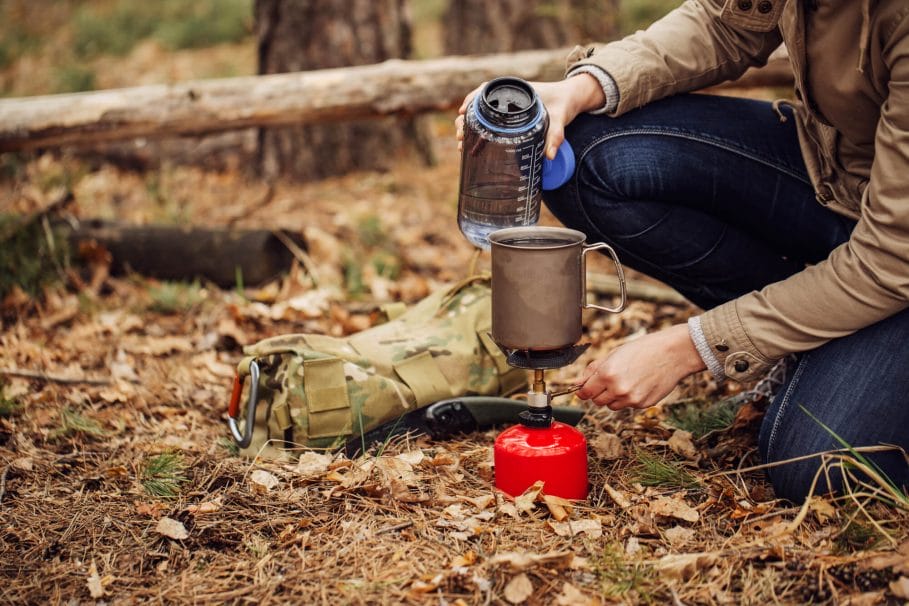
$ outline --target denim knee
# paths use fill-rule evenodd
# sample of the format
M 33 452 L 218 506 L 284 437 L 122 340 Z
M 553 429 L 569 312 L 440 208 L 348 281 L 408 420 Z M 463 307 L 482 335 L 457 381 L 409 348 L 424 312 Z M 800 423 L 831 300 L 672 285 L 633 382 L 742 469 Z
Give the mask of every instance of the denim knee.
M 909 486 L 909 465 L 901 448 L 909 451 L 909 412 L 905 394 L 909 392 L 909 353 L 902 346 L 909 331 L 909 311 L 905 311 L 801 355 L 792 377 L 768 409 L 761 428 L 759 443 L 763 461 L 776 465 L 768 469 L 768 475 L 778 496 L 798 503 L 810 494 L 841 493 L 848 487 L 838 464 L 841 456 L 854 456 L 842 450 L 846 445 L 857 448 L 868 446 L 891 445 L 897 447 L 887 451 L 861 454 L 892 482 L 901 487 Z M 853 473 L 849 484 L 869 479 Z M 825 471 L 823 453 L 835 453 L 828 457 Z

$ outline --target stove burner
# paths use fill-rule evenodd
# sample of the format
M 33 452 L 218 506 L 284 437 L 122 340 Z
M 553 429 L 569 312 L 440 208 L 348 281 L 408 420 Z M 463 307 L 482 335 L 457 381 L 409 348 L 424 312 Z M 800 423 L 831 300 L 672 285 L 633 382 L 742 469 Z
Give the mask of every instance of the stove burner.
M 554 350 L 517 350 L 500 347 L 505 354 L 509 365 L 513 367 L 528 369 L 552 369 L 566 366 L 574 362 L 591 344 L 576 345 Z

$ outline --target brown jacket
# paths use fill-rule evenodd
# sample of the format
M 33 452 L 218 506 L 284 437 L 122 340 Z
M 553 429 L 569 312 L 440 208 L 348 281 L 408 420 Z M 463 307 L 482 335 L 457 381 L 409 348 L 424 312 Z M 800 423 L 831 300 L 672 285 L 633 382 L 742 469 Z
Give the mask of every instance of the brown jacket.
M 795 78 L 796 113 L 802 151 L 819 203 L 858 221 L 849 241 L 832 251 L 827 259 L 781 281 L 713 309 L 701 315 L 701 327 L 713 353 L 731 378 L 742 380 L 757 378 L 775 360 L 789 353 L 810 350 L 832 339 L 844 336 L 907 308 L 909 300 L 909 0 L 690 0 L 646 30 L 605 46 L 575 54 L 576 64 L 593 64 L 609 72 L 621 93 L 615 116 L 671 94 L 703 88 L 739 76 L 748 67 L 762 64 L 781 41 L 786 44 Z

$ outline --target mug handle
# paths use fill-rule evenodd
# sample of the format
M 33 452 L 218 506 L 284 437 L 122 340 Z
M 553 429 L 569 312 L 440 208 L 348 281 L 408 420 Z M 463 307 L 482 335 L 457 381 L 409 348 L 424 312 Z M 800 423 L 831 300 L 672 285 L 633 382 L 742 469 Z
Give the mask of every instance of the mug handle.
M 582 308 L 587 309 L 594 309 L 614 313 L 620 312 L 625 308 L 627 300 L 626 291 L 626 285 L 623 270 L 615 251 L 608 245 L 604 243 L 596 243 L 596 244 L 584 246 L 581 254 L 582 292 L 583 301 L 582 302 Z M 600 250 L 607 250 L 615 265 L 619 282 L 621 301 L 617 307 L 611 308 L 588 303 L 586 301 L 586 256 L 589 251 Z

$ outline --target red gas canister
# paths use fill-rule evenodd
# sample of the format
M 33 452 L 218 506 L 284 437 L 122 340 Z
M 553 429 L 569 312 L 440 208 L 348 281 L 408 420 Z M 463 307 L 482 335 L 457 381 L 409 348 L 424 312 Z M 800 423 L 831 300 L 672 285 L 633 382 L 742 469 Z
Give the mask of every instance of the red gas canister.
M 581 432 L 569 425 L 554 420 L 549 427 L 528 427 L 524 425 L 515 425 L 503 431 L 496 439 L 494 448 L 495 484 L 497 488 L 512 496 L 519 496 L 530 486 L 541 479 L 544 483 L 543 493 L 568 499 L 586 499 L 588 494 L 587 455 L 586 440 Z

